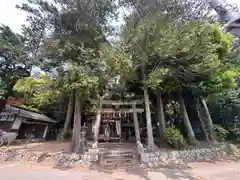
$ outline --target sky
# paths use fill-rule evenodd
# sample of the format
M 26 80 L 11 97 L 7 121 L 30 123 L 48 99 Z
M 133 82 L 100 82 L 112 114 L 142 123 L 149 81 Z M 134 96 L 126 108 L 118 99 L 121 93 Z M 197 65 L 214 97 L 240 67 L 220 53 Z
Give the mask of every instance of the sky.
M 27 1 L 25 0 L 0 0 L 1 1 L 0 6 L 0 23 L 3 24 L 8 25 L 14 32 L 21 33 L 21 25 L 25 23 L 26 21 L 26 14 L 23 12 L 15 8 L 16 4 L 22 5 L 21 4 Z M 240 10 L 240 0 L 227 0 L 228 2 L 232 2 L 237 4 L 239 7 Z
M 25 23 L 26 21 L 26 14 L 23 12 L 15 8 L 15 7 L 18 3 L 20 5 L 25 2 L 27 1 L 25 0 L 0 0 L 1 1 L 0 6 L 0 23 L 6 25 L 8 25 L 14 32 L 21 33 L 21 25 Z

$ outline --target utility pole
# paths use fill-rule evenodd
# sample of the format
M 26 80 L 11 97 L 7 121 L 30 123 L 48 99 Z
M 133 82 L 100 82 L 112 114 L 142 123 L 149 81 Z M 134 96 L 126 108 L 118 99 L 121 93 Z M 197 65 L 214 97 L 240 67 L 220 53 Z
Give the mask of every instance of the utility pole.
M 238 9 L 237 6 L 235 6 L 227 2 L 227 0 L 210 0 L 209 3 L 212 8 L 217 12 L 220 17 L 221 20 L 227 23 L 224 27 L 224 30 L 227 32 L 229 32 L 240 38 L 240 14 Z

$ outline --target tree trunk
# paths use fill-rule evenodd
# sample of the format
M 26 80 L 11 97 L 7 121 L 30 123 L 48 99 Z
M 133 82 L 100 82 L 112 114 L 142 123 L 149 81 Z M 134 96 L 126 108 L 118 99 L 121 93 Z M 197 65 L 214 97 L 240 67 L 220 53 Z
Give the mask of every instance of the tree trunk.
M 63 133 L 64 137 L 66 137 L 69 127 L 69 125 L 71 121 L 73 110 L 73 101 L 74 91 L 72 91 L 70 96 L 69 101 L 68 107 L 67 114 L 64 126 Z
M 144 93 L 145 110 L 146 115 L 147 127 L 148 143 L 148 147 L 149 151 L 153 151 L 154 147 L 154 141 L 152 129 L 151 110 L 150 112 L 149 98 L 148 91 L 148 90 L 146 86 L 144 85 L 143 89 Z M 145 72 L 145 67 L 146 66 L 142 65 L 141 70 L 142 70 L 143 82 L 145 83 L 147 80 L 147 76 Z
M 216 143 L 216 139 L 214 133 L 213 124 L 211 116 L 206 102 L 204 98 L 200 98 L 200 100 L 201 102 L 206 116 L 207 126 L 209 132 L 210 138 L 213 143 Z
M 197 99 L 196 106 L 197 115 L 200 121 L 204 135 L 206 139 L 206 141 L 210 142 L 210 141 L 207 130 L 206 129 L 204 121 L 202 117 L 201 118 L 200 108 L 199 110 L 200 106 L 198 101 Z
M 151 152 L 154 148 L 154 140 L 153 135 L 152 128 L 151 113 L 149 103 L 149 97 L 147 88 L 144 88 L 144 96 L 145 106 L 146 114 L 147 126 L 148 142 L 148 147 Z
M 162 98 L 162 94 L 161 92 L 157 92 L 157 110 L 158 120 L 160 124 L 160 135 L 161 139 L 164 139 L 165 135 L 166 126 L 165 121 L 164 112 Z
M 184 124 L 186 128 L 190 144 L 191 143 L 195 143 L 195 134 L 192 128 L 187 112 L 186 107 L 184 101 L 184 99 L 181 93 L 178 94 L 179 100 L 181 111 L 183 116 Z
M 77 110 L 77 114 L 76 112 L 77 117 L 77 121 L 78 121 L 77 125 L 78 125 L 76 137 L 76 153 L 79 153 L 82 149 L 80 148 L 82 148 L 80 143 L 81 139 L 80 140 L 81 135 L 80 135 L 82 127 L 81 129 L 81 119 L 82 121 L 81 112 L 82 112 L 81 109 L 81 105 L 80 100 L 78 95 L 77 97 L 76 102 Z
M 81 124 L 81 109 L 80 100 L 78 95 L 76 91 L 75 94 L 75 103 L 74 120 L 73 134 L 72 139 L 72 147 L 73 151 L 77 153 L 80 152 L 81 149 L 80 144 L 80 140 Z

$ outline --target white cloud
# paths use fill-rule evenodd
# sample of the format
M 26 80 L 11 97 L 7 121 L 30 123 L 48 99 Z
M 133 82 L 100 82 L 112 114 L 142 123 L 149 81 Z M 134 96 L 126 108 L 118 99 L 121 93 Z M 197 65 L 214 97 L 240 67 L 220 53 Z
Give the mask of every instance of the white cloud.
M 21 25 L 25 23 L 26 21 L 26 13 L 23 12 L 15 8 L 15 7 L 17 4 L 20 5 L 25 2 L 27 1 L 25 0 L 1 0 L 0 9 L 0 23 L 3 24 L 7 25 L 14 31 L 18 33 L 21 33 Z
M 238 0 L 227 0 L 227 2 L 236 3 L 234 4 L 238 5 L 239 9 L 240 7 L 240 1 Z

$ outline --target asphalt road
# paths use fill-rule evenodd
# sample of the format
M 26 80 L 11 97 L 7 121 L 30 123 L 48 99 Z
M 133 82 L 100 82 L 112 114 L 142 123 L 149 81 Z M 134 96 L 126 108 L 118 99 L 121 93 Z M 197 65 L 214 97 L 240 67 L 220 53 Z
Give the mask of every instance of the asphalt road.
M 75 169 L 63 171 L 57 169 L 53 169 L 48 167 L 32 166 L 25 166 L 17 164 L 10 164 L 0 165 L 0 180 L 45 180 L 49 179 L 58 180 L 240 180 L 240 162 L 227 162 L 229 163 L 208 164 L 204 163 L 192 164 L 192 169 L 183 170 L 171 169 L 160 169 L 149 172 L 141 171 L 136 171 L 138 170 L 128 172 L 119 170 L 106 172 L 88 171 L 81 169 Z

